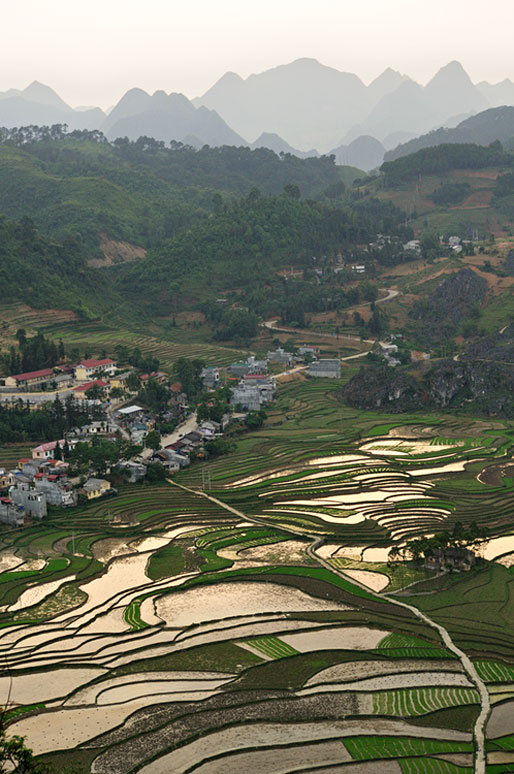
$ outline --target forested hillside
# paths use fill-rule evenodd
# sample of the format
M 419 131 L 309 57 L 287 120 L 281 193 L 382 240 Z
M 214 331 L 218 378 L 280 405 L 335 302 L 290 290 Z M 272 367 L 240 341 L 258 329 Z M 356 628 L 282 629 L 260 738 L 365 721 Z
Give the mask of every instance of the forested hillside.
M 25 216 L 19 223 L 0 216 L 0 275 L 1 301 L 8 303 L 19 300 L 35 308 L 70 308 L 80 316 L 88 316 L 95 311 L 120 303 L 121 299 L 105 282 L 100 274 L 85 265 L 83 247 L 76 237 L 69 235 L 61 242 L 43 236 L 34 226 L 33 222 Z
M 279 193 L 286 184 L 298 186 L 301 197 L 316 198 L 325 194 L 336 195 L 344 189 L 341 172 L 331 157 L 300 159 L 289 154 L 278 156 L 270 150 L 229 147 L 196 149 L 177 143 L 168 148 L 163 143 L 144 137 L 132 143 L 125 138 L 109 143 L 100 132 L 73 132 L 67 135 L 60 126 L 0 130 L 0 213 L 18 220 L 28 214 L 44 233 L 61 238 L 69 232 L 77 235 L 93 256 L 97 252 L 101 234 L 146 247 L 158 244 L 207 215 L 213 208 L 213 194 L 218 191 L 234 196 L 247 195 L 254 185 L 269 194 Z
M 416 152 L 392 161 L 384 162 L 380 169 L 383 174 L 385 186 L 394 186 L 423 174 L 443 174 L 455 169 L 481 169 L 489 167 L 510 167 L 514 165 L 514 154 L 505 152 L 500 142 L 495 142 L 486 147 L 473 144 L 442 144 L 434 147 L 422 149 Z
M 276 269 L 285 264 L 298 266 L 311 273 L 316 261 L 326 253 L 333 254 L 350 246 L 369 242 L 378 232 L 403 233 L 404 214 L 391 204 L 384 204 L 376 200 L 349 206 L 298 200 L 295 188 L 288 188 L 279 196 L 264 196 L 254 188 L 247 197 L 235 202 L 219 198 L 215 214 L 150 252 L 144 262 L 124 266 L 110 271 L 121 277 L 121 290 L 138 302 L 143 301 L 162 313 L 171 313 L 180 299 L 215 297 L 219 289 L 243 289 L 245 302 L 262 314 L 276 296 L 294 295 L 293 285 L 280 283 L 281 293 L 274 288 Z M 313 291 L 334 297 L 334 290 L 314 284 Z

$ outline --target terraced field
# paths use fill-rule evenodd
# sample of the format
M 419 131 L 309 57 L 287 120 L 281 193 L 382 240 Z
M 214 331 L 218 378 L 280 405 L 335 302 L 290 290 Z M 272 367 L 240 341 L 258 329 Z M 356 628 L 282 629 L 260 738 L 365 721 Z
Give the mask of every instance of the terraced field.
M 511 749 L 508 705 L 514 699 L 514 575 L 508 565 L 484 561 L 470 572 L 437 575 L 418 566 L 388 561 L 388 551 L 408 538 L 476 520 L 497 538 L 511 531 L 514 492 L 507 486 L 489 487 L 476 479 L 485 464 L 510 456 L 513 438 L 510 426 L 446 417 L 443 427 L 429 417 L 395 418 L 356 414 L 335 403 L 330 385 L 322 381 L 286 384 L 263 429 L 237 438 L 237 452 L 208 462 L 213 490 L 201 491 L 201 470 L 193 465 L 168 484 L 121 486 L 117 497 L 71 510 L 54 510 L 41 525 L 0 532 L 0 682 L 12 732 L 24 735 L 39 757 L 61 770 L 102 774 L 241 771 L 248 766 L 271 772 L 324 769 L 351 770 L 357 764 L 384 768 L 384 772 L 469 772 L 479 764 L 473 732 L 479 709 L 478 689 L 461 657 L 441 637 L 431 620 L 443 625 L 455 643 L 473 658 L 480 685 L 488 684 L 496 724 L 487 749 L 491 771 Z M 429 617 L 424 621 L 398 601 L 423 610 Z

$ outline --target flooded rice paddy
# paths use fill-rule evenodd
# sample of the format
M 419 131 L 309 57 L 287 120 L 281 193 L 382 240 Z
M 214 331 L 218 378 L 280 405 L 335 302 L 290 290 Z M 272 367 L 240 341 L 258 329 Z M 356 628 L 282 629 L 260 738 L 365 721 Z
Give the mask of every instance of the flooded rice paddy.
M 0 552 L 0 576 L 10 593 L 2 601 L 2 614 L 23 616 L 0 629 L 0 656 L 9 671 L 0 675 L 0 692 L 13 715 L 10 732 L 24 735 L 36 754 L 78 747 L 95 748 L 89 771 L 99 774 L 127 774 L 136 770 L 150 774 L 190 770 L 205 774 L 240 771 L 249 766 L 266 774 L 324 765 L 350 771 L 359 764 L 341 741 L 342 736 L 404 734 L 442 740 L 470 740 L 470 733 L 418 726 L 384 716 L 400 701 L 406 715 L 419 713 L 408 696 L 432 712 L 469 700 L 470 683 L 457 661 L 442 652 L 433 660 L 426 631 L 410 636 L 422 624 L 411 617 L 405 632 L 388 596 L 380 624 L 372 625 L 376 609 L 384 600 L 374 598 L 390 586 L 387 564 L 390 549 L 414 536 L 435 534 L 452 521 L 455 501 L 443 482 L 463 473 L 488 444 L 440 438 L 418 426 L 396 438 L 389 434 L 360 441 L 352 450 L 331 453 L 320 448 L 309 457 L 282 461 L 280 467 L 225 478 L 214 496 L 236 509 L 229 513 L 196 495 L 192 505 L 156 521 L 101 533 L 68 557 L 70 571 L 52 579 L 50 569 L 55 544 L 65 551 L 70 539 L 58 533 L 44 557 L 7 546 Z M 483 550 L 486 560 L 514 555 L 514 535 L 493 538 Z M 321 566 L 306 547 L 321 535 L 327 541 L 317 549 L 322 558 L 333 560 L 337 576 Z M 79 556 L 97 561 L 94 573 L 83 575 L 73 565 Z M 379 762 L 381 772 L 401 771 L 396 761 Z M 51 597 L 58 612 L 45 618 L 45 606 Z M 169 503 L 182 502 L 176 489 L 170 491 Z M 236 708 L 239 695 L 247 696 L 244 711 Z M 505 714 L 495 713 L 494 724 L 505 724 Z M 33 573 L 24 582 L 16 573 Z

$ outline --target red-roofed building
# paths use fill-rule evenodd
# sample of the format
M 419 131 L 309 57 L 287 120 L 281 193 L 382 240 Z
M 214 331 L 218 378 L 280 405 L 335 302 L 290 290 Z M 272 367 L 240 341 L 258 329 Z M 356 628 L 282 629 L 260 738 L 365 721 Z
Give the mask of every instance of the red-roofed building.
M 7 387 L 22 388 L 26 388 L 38 385 L 43 385 L 54 378 L 54 374 L 51 368 L 47 368 L 36 371 L 18 374 L 6 377 L 1 380 L 3 386 Z
M 74 394 L 77 399 L 87 399 L 88 396 L 86 394 L 89 389 L 96 386 L 104 390 L 109 388 L 109 383 L 100 379 L 90 381 L 78 386 L 73 389 Z
M 65 439 L 60 439 L 59 441 L 55 441 L 44 443 L 32 449 L 32 459 L 41 459 L 45 460 L 54 458 L 54 453 L 58 443 L 62 450 L 65 445 Z
M 75 368 L 75 378 L 80 381 L 84 381 L 88 380 L 98 372 L 103 372 L 112 375 L 115 373 L 117 366 L 116 361 L 109 358 L 103 359 L 87 359 L 80 362 Z

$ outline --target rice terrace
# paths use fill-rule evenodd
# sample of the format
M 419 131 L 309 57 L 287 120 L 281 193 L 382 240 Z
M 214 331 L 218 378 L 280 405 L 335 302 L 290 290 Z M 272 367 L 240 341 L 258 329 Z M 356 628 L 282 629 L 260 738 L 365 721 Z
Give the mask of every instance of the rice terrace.
M 23 530 L 3 529 L 0 557 L 1 689 L 12 733 L 23 735 L 39 759 L 61 769 L 100 774 L 243 771 L 333 771 L 449 774 L 514 771 L 513 536 L 514 488 L 508 476 L 486 483 L 512 456 L 514 428 L 510 423 L 444 415 L 381 415 L 354 411 L 337 402 L 327 380 L 297 381 L 284 384 L 263 428 L 240 437 L 235 453 L 184 470 L 163 483 L 124 485 L 116 498 L 87 504 L 71 515 L 56 508 L 45 521 Z M 473 526 L 485 537 L 476 544 L 477 561 L 471 568 L 443 571 L 408 557 L 408 548 L 424 537 Z M 210 487 L 204 488 L 206 467 L 210 473 Z

